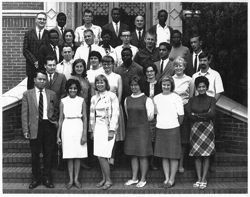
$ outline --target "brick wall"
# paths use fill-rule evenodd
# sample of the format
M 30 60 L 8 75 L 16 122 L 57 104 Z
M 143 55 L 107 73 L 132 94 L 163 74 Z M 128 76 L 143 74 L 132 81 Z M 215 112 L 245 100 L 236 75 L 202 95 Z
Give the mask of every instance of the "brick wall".
M 2 9 L 5 10 L 42 10 L 44 9 L 44 5 L 43 2 L 3 2 L 2 5 Z

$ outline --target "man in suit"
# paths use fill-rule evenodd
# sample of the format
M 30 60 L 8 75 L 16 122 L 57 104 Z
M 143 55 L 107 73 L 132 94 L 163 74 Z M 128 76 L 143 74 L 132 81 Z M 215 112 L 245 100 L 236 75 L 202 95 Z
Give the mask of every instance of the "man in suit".
M 57 26 L 54 28 L 52 29 L 54 29 L 58 32 L 59 36 L 59 41 L 58 45 L 61 46 L 62 46 L 64 42 L 63 38 L 63 34 L 66 29 L 66 23 L 67 19 L 66 15 L 62 12 L 58 13 L 56 20 L 57 22 Z
M 44 65 L 46 70 L 47 78 L 48 79 L 45 86 L 46 88 L 51 90 L 55 92 L 59 100 L 64 97 L 66 96 L 66 92 L 65 88 L 66 82 L 67 81 L 65 75 L 60 73 L 56 72 L 56 61 L 54 56 L 47 56 L 45 62 L 46 60 L 46 64 Z
M 155 62 L 155 64 L 157 67 L 158 73 L 156 77 L 157 81 L 160 81 L 165 75 L 169 75 L 173 76 L 174 75 L 174 71 L 173 60 L 172 62 L 169 58 L 169 54 L 171 50 L 171 45 L 169 43 L 163 42 L 161 44 L 160 42 L 159 49 L 160 57 L 160 61 Z
M 106 29 L 110 30 L 112 32 L 112 36 L 110 44 L 113 48 L 117 47 L 117 46 L 122 44 L 122 40 L 120 39 L 121 33 L 124 29 L 129 29 L 129 26 L 125 24 L 120 22 L 121 13 L 119 8 L 113 8 L 111 11 L 112 22 L 103 26 L 102 28 L 103 30 Z
M 141 50 L 135 55 L 134 61 L 143 67 L 145 67 L 145 65 L 149 63 L 153 63 L 159 60 L 160 59 L 159 50 L 155 45 L 156 45 L 156 34 L 155 34 L 152 32 L 147 32 L 145 36 L 144 43 L 145 41 L 145 47 Z
M 50 55 L 51 57 L 51 55 L 56 57 L 56 63 L 57 63 L 61 62 L 63 58 L 61 54 L 62 48 L 58 45 L 59 39 L 59 34 L 55 29 L 51 29 L 53 30 L 50 30 L 48 34 L 49 34 L 49 43 L 47 44 L 42 45 L 39 50 L 39 63 L 40 69 L 44 69 L 44 66 L 46 62 L 46 57 Z
M 202 52 L 202 41 L 200 35 L 196 34 L 193 34 L 190 38 L 190 43 L 193 53 L 191 54 L 192 64 L 188 64 L 188 66 L 186 70 L 185 74 L 192 77 L 193 74 L 199 71 L 199 56 Z
M 30 185 L 29 184 L 29 189 L 32 189 L 38 186 L 42 181 L 44 185 L 48 188 L 54 188 L 52 181 L 51 173 L 52 161 L 53 144 L 55 141 L 54 137 L 56 132 L 56 128 L 58 123 L 58 101 L 55 92 L 52 91 L 45 88 L 46 80 L 47 80 L 46 73 L 42 70 L 38 70 L 35 74 L 34 83 L 34 88 L 24 92 L 22 102 L 22 128 L 25 139 L 28 139 L 30 143 L 32 164 L 32 181 Z M 40 152 L 44 153 L 43 154 L 43 173 L 41 173 L 40 162 Z
M 48 32 L 45 28 L 46 23 L 47 19 L 46 13 L 42 12 L 41 12 L 36 15 L 35 24 L 35 28 L 30 30 L 25 33 L 24 37 L 23 50 L 23 54 L 26 60 L 26 74 L 28 78 L 27 85 L 27 89 L 32 89 L 34 86 L 34 75 L 39 64 L 38 65 L 39 55 L 39 50 L 40 46 L 47 43 L 48 41 Z
M 159 23 L 151 27 L 149 31 L 153 31 L 157 36 L 157 40 L 156 47 L 159 47 L 159 45 L 161 42 L 165 42 L 170 43 L 170 42 L 172 31 L 173 30 L 172 27 L 166 25 L 166 22 L 168 18 L 168 13 L 167 11 L 162 9 L 163 10 L 158 11 L 158 19 Z
M 135 29 L 131 34 L 131 44 L 135 46 L 140 50 L 142 50 L 145 46 L 144 38 L 145 36 L 145 32 L 144 27 L 145 23 L 144 21 L 144 17 L 140 15 L 138 15 L 135 19 L 134 25 L 135 23 Z

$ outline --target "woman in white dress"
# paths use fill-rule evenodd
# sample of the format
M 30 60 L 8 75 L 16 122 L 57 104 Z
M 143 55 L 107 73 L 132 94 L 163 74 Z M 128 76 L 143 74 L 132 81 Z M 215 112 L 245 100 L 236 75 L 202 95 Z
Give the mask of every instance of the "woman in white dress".
M 114 166 L 115 158 L 116 153 L 118 153 L 119 159 L 123 152 L 123 146 L 122 142 L 124 141 L 125 137 L 125 130 L 124 117 L 121 105 L 122 87 L 122 80 L 120 75 L 115 73 L 112 71 L 115 65 L 115 63 L 113 57 L 107 55 L 102 58 L 102 66 L 104 70 L 104 75 L 108 80 L 110 87 L 110 91 L 114 93 L 115 93 L 118 98 L 119 102 L 120 113 L 119 118 L 119 124 L 116 135 L 116 142 L 115 142 L 111 158 L 109 159 L 109 163 L 113 166 Z
M 100 164 L 102 173 L 102 180 L 96 186 L 105 190 L 110 188 L 112 186 L 112 182 L 110 176 L 110 168 L 108 160 L 111 156 L 115 140 L 115 135 L 118 127 L 119 109 L 119 102 L 117 96 L 113 92 L 109 91 L 110 87 L 107 78 L 103 75 L 98 75 L 95 79 L 95 84 L 96 95 L 92 96 L 91 100 L 90 113 L 90 131 L 92 136 L 94 140 L 94 155 L 98 157 L 98 160 Z
M 86 133 L 87 127 L 86 106 L 85 102 L 83 98 L 78 96 L 81 89 L 79 81 L 74 79 L 69 79 L 66 84 L 66 89 L 68 96 L 62 99 L 60 104 L 60 108 L 59 125 L 57 133 L 57 143 L 62 145 L 63 159 L 67 159 L 69 177 L 70 179 L 65 188 L 70 189 L 74 183 L 76 187 L 80 189 L 81 185 L 78 179 L 80 168 L 80 159 L 88 157 L 87 150 L 87 138 Z

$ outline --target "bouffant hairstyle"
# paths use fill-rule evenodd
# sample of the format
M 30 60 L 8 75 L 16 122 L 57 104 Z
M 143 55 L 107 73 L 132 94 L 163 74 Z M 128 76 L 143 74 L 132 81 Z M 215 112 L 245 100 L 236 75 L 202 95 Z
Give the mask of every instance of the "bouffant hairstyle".
M 71 75 L 75 76 L 76 75 L 75 68 L 78 63 L 82 63 L 82 64 L 84 68 L 82 75 L 82 76 L 84 79 L 87 75 L 86 62 L 82 59 L 77 59 L 73 62 L 72 67 L 72 71 Z
M 141 92 L 144 92 L 145 86 L 144 87 L 145 82 L 146 81 L 142 80 L 142 78 L 137 75 L 135 75 L 131 77 L 129 81 L 129 85 L 130 87 L 133 82 L 134 82 L 138 84 L 140 88 Z
M 187 64 L 186 60 L 180 56 L 178 56 L 178 58 L 177 56 L 173 62 L 174 67 L 176 64 L 178 64 L 176 65 L 181 64 L 186 68 Z
M 110 90 L 110 86 L 108 81 L 106 77 L 103 75 L 101 74 L 95 77 L 95 83 L 94 81 L 95 86 L 95 90 L 98 91 L 98 89 L 96 87 L 96 83 L 101 80 L 103 80 L 105 83 L 106 90 L 109 91 Z
M 67 81 L 65 87 L 65 91 L 66 89 L 67 94 L 69 94 L 69 89 L 71 85 L 75 84 L 77 88 L 77 95 L 79 95 L 81 90 L 81 87 L 79 81 L 75 79 L 70 79 L 68 80 Z
M 209 80 L 204 76 L 200 76 L 196 78 L 195 81 L 195 88 L 197 89 L 200 83 L 204 83 L 205 84 L 207 89 L 209 88 Z
M 143 67 L 143 72 L 146 77 L 147 68 L 148 69 L 150 67 L 152 67 L 155 73 L 155 76 L 158 72 L 156 65 L 153 63 L 149 63 L 147 64 Z
M 66 29 L 63 33 L 63 39 L 66 44 L 65 37 L 68 32 L 70 32 L 72 35 L 73 39 L 73 43 L 74 43 L 75 37 L 74 31 L 71 29 Z
M 89 60 L 91 56 L 92 58 L 94 56 L 98 58 L 99 62 L 101 62 L 102 58 L 101 54 L 97 51 L 91 51 L 89 54 Z
M 162 87 L 162 83 L 165 82 L 169 81 L 171 85 L 171 87 L 170 91 L 173 92 L 175 88 L 175 84 L 173 79 L 172 76 L 168 75 L 166 75 L 161 79 L 160 84 L 161 88 Z
M 102 62 L 101 60 L 102 64 L 104 62 L 112 62 L 110 63 L 114 64 L 114 58 L 112 56 L 106 55 L 103 57 L 102 58 Z

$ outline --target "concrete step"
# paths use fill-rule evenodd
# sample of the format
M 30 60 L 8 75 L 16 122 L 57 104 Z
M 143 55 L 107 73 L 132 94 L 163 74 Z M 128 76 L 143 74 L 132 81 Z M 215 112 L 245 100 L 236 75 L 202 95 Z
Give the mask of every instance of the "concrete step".
M 247 167 L 239 166 L 241 167 L 216 167 L 214 172 L 208 172 L 208 179 L 212 181 L 225 181 L 230 182 L 243 181 L 247 181 Z M 3 173 L 3 182 L 8 183 L 29 182 L 31 179 L 31 167 L 3 167 L 2 171 Z M 91 182 L 95 182 L 99 180 L 101 176 L 101 173 L 99 167 L 88 170 L 81 169 L 79 177 L 83 181 Z M 111 175 L 113 181 L 116 182 L 121 182 L 119 181 L 125 182 L 126 180 L 131 178 L 131 170 L 127 168 L 127 169 L 122 168 L 119 168 L 112 170 Z M 53 180 L 57 183 L 67 182 L 68 178 L 68 173 L 66 169 L 62 171 L 56 170 L 52 170 Z M 196 177 L 196 174 L 194 170 L 187 170 L 183 173 L 177 173 L 176 180 L 187 181 L 195 181 Z M 155 171 L 149 171 L 147 177 L 148 179 L 153 181 L 160 182 L 164 179 L 164 175 L 162 169 Z
M 215 160 L 213 163 L 217 166 L 247 166 L 247 155 L 230 153 L 221 152 L 217 152 L 215 156 Z M 5 153 L 4 151 L 3 156 L 3 167 L 19 167 L 31 166 L 31 154 L 26 152 L 18 152 L 20 153 L 15 152 L 11 152 Z M 194 164 L 193 165 L 193 160 L 190 156 L 186 161 L 188 162 L 188 165 L 192 167 Z M 129 161 L 124 163 L 129 166 L 130 165 Z
M 161 187 L 161 183 L 157 183 L 149 182 L 147 184 L 144 188 L 137 188 L 134 186 L 124 186 L 124 183 L 114 183 L 110 189 L 106 191 L 99 189 L 95 187 L 96 183 L 82 183 L 82 189 L 78 189 L 74 187 L 69 190 L 65 189 L 64 183 L 56 183 L 55 188 L 51 189 L 46 188 L 45 186 L 41 185 L 36 188 L 32 190 L 27 189 L 29 184 L 30 183 L 3 183 L 3 193 L 67 193 L 71 194 L 75 193 L 82 194 L 212 194 L 210 193 L 218 194 L 222 193 L 226 194 L 233 193 L 231 194 L 242 193 L 247 193 L 247 182 L 215 182 L 209 181 L 206 189 L 202 190 L 192 187 L 193 182 L 176 182 L 175 186 L 169 189 L 165 189 Z

